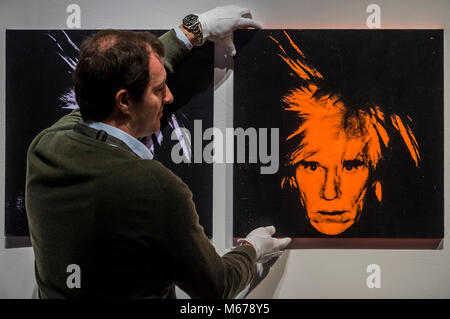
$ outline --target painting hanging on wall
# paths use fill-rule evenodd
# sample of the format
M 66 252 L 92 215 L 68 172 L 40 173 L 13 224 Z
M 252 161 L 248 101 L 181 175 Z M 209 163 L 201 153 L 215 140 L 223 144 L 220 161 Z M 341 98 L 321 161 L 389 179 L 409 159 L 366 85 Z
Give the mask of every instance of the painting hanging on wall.
M 72 74 L 76 65 L 80 45 L 83 39 L 96 30 L 6 30 L 6 157 L 5 186 L 5 235 L 11 247 L 27 245 L 27 240 L 22 239 L 29 236 L 24 199 L 26 156 L 27 149 L 33 138 L 43 129 L 50 126 L 61 117 L 77 107 L 73 89 Z M 205 162 L 195 163 L 188 157 L 180 163 L 173 163 L 170 153 L 175 146 L 183 148 L 182 156 L 189 156 L 190 149 L 195 147 L 195 141 L 185 134 L 183 128 L 193 133 L 195 120 L 201 120 L 204 128 L 212 127 L 213 123 L 213 95 L 214 61 L 213 44 L 209 42 L 199 48 L 195 48 L 177 67 L 175 74 L 168 74 L 167 83 L 175 98 L 173 103 L 165 106 L 162 121 L 161 131 L 141 141 L 149 148 L 155 159 L 161 162 L 183 180 L 192 191 L 200 222 L 207 236 L 212 237 L 212 165 Z M 159 37 L 165 30 L 150 30 Z
M 258 226 L 275 225 L 278 236 L 289 236 L 293 238 L 292 248 L 326 248 L 341 247 L 370 248 L 438 248 L 444 235 L 443 184 L 444 161 L 443 148 L 443 30 L 245 30 L 236 32 L 235 39 L 238 54 L 235 59 L 234 86 L 234 127 L 246 130 L 267 128 L 268 136 L 259 135 L 257 143 L 279 154 L 276 169 L 263 174 L 261 161 L 249 161 L 251 148 L 245 161 L 234 165 L 233 186 L 234 201 L 233 226 L 234 237 L 241 237 Z M 239 152 L 240 145 L 235 141 L 235 152 Z M 250 133 L 245 142 L 252 143 Z

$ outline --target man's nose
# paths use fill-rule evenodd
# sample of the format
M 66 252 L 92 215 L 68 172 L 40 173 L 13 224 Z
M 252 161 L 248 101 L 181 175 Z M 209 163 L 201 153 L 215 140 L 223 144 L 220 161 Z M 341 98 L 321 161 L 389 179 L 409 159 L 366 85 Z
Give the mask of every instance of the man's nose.
M 336 169 L 327 170 L 327 171 L 325 175 L 325 179 L 323 185 L 322 184 L 321 194 L 320 194 L 323 199 L 331 201 L 339 197 L 340 197 L 340 184 L 339 177 L 336 171 Z
M 174 98 L 168 86 L 166 84 L 166 90 L 163 102 L 165 103 L 163 104 L 171 104 L 173 102 Z

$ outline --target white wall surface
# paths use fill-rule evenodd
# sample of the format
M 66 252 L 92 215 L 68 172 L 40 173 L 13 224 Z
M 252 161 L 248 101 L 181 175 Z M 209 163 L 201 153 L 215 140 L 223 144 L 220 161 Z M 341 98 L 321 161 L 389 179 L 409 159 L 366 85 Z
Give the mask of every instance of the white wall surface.
M 449 143 L 450 132 L 449 103 L 449 53 L 450 0 L 376 0 L 372 1 L 350 0 L 250 0 L 244 1 L 194 0 L 177 1 L 131 0 L 124 1 L 116 0 L 0 0 L 0 181 L 0 294 L 0 298 L 31 298 L 35 284 L 33 269 L 33 253 L 31 248 L 5 249 L 3 234 L 4 218 L 5 110 L 5 29 L 66 29 L 67 9 L 68 4 L 75 3 L 81 7 L 81 29 L 117 28 L 132 29 L 163 29 L 178 26 L 183 16 L 192 12 L 199 13 L 221 5 L 235 4 L 250 8 L 255 19 L 268 28 L 352 28 L 365 29 L 367 16 L 366 9 L 371 2 L 381 6 L 381 28 L 444 28 L 445 76 L 445 152 L 445 190 L 449 189 L 450 150 Z M 442 250 L 292 250 L 285 253 L 270 269 L 267 276 L 247 297 L 252 298 L 450 298 L 450 246 L 449 242 L 450 214 L 449 193 L 445 191 L 445 238 Z M 231 243 L 232 207 L 232 174 L 230 165 L 215 164 L 214 176 L 213 244 L 222 254 Z M 216 52 L 214 119 L 216 128 L 232 127 L 233 75 L 233 61 L 222 57 L 221 52 Z M 381 288 L 368 289 L 366 266 L 377 263 L 381 268 Z M 178 290 L 180 298 L 185 296 Z

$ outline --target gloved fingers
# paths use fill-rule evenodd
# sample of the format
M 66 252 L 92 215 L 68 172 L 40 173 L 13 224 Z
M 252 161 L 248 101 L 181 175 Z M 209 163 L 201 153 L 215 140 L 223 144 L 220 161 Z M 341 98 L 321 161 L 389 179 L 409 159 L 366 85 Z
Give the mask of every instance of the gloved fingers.
M 266 232 L 264 228 L 265 227 L 259 227 L 255 229 L 254 229 L 248 234 L 246 238 L 248 238 L 252 236 L 256 236 L 255 235 L 260 237 L 262 233 L 265 233 Z
M 275 232 L 276 230 L 274 226 L 272 225 L 270 226 L 268 226 L 264 227 L 267 232 L 272 236 Z
M 284 237 L 286 238 L 274 238 L 275 249 L 276 248 L 278 250 L 284 249 L 286 247 L 291 243 L 292 239 L 288 237 Z
M 253 20 L 249 18 L 240 18 L 237 22 L 236 24 L 236 28 L 242 28 L 251 27 L 257 29 L 262 29 L 262 25 Z

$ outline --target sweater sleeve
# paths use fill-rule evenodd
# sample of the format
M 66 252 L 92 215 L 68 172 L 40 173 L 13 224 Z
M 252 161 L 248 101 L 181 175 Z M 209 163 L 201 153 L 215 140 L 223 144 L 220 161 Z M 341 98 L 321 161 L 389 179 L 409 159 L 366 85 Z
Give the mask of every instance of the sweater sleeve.
M 160 36 L 159 38 L 163 44 L 165 52 L 164 59 L 164 64 L 170 73 L 174 73 L 175 68 L 177 64 L 181 61 L 183 57 L 187 55 L 190 51 L 186 46 L 183 41 L 178 38 L 175 31 L 173 29 Z
M 247 246 L 238 247 L 221 257 L 217 253 L 209 240 L 205 235 L 202 227 L 199 223 L 197 214 L 190 190 L 180 179 L 173 178 L 163 189 L 166 199 L 166 206 L 163 213 L 167 214 L 166 222 L 167 232 L 171 234 L 170 238 L 166 243 L 174 273 L 175 283 L 193 298 L 233 298 L 250 283 L 256 271 L 255 263 L 256 255 L 254 248 Z

